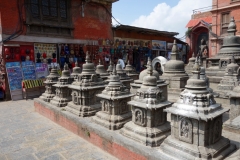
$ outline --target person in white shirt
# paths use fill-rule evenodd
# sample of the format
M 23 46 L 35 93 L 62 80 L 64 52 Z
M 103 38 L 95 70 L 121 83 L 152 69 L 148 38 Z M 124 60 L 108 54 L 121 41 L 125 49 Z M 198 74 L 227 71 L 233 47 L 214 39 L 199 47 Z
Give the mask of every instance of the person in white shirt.
M 119 62 L 123 70 L 125 68 L 125 64 L 123 60 L 122 59 L 118 59 L 118 64 Z

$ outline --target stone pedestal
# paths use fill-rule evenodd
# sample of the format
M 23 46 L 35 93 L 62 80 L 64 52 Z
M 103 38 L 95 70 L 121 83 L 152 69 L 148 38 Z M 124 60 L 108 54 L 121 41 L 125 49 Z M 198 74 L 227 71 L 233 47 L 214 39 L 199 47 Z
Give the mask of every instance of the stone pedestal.
M 164 141 L 160 147 L 160 152 L 162 152 L 170 159 L 186 160 L 201 159 L 222 159 L 231 153 L 236 149 L 236 145 L 230 144 L 230 141 L 222 136 L 222 114 L 228 111 L 220 106 L 222 105 L 215 102 L 213 94 L 208 92 L 206 82 L 200 78 L 200 67 L 196 67 L 196 69 L 193 73 L 192 77 L 187 82 L 186 89 L 180 94 L 180 98 L 170 107 L 164 110 L 171 114 L 171 135 L 166 139 Z
M 177 45 L 175 39 L 174 42 L 171 55 L 171 60 L 166 63 L 163 75 L 162 74 L 161 79 L 165 80 L 168 85 L 168 91 L 169 95 L 173 95 L 173 99 L 170 101 L 174 101 L 179 97 L 175 96 L 180 94 L 180 93 L 184 88 L 189 77 L 188 76 L 184 69 L 185 67 L 184 62 L 178 59 L 179 54 L 177 52 Z
M 126 88 L 122 83 L 118 75 L 116 75 L 116 70 L 114 69 L 109 79 L 109 83 L 106 87 L 102 92 L 101 94 L 97 94 L 97 98 L 98 97 L 101 99 L 102 107 L 101 111 L 97 112 L 95 117 L 94 115 L 93 119 L 94 121 L 95 122 L 111 130 L 116 130 L 122 128 L 125 123 L 131 120 L 132 115 L 131 112 L 130 108 L 127 102 L 130 101 L 133 94 L 130 93 L 129 89 Z
M 58 80 L 57 84 L 55 84 L 52 86 L 56 88 L 56 96 L 49 102 L 55 106 L 59 107 L 63 107 L 67 106 L 67 103 L 71 101 L 71 91 L 68 87 L 74 80 L 75 79 L 70 77 L 70 72 L 68 68 L 67 64 L 65 64 L 64 69 L 62 72 L 62 75 Z
M 47 77 L 45 83 L 44 81 L 45 85 L 45 89 L 46 88 L 45 92 L 38 98 L 42 99 L 47 102 L 50 102 L 55 95 L 55 91 L 56 89 L 53 85 L 57 83 L 59 76 L 59 75 L 56 68 L 52 68 L 50 73 Z
M 90 58 L 88 54 L 87 54 L 86 58 L 86 62 L 87 63 L 83 64 L 83 68 L 82 72 L 78 77 L 77 81 L 75 81 L 68 87 L 71 89 L 72 101 L 67 104 L 66 110 L 70 112 L 79 116 L 85 117 L 88 116 L 92 116 L 101 109 L 100 99 L 96 97 L 96 94 L 98 94 L 102 92 L 102 91 L 105 87 L 104 86 L 105 82 L 100 78 L 97 75 L 94 68 L 94 64 L 90 62 Z
M 164 139 L 169 135 L 170 131 L 170 126 L 167 120 L 167 115 L 162 110 L 171 105 L 171 103 L 165 100 L 162 95 L 162 92 L 157 85 L 157 80 L 155 76 L 152 76 L 152 66 L 150 60 L 150 64 L 148 61 L 148 75 L 143 78 L 143 83 L 132 100 L 127 104 L 131 105 L 132 115 L 132 121 L 128 122 L 124 126 L 120 131 L 121 134 L 136 141 L 148 146 L 153 146 L 151 147 L 159 146 Z

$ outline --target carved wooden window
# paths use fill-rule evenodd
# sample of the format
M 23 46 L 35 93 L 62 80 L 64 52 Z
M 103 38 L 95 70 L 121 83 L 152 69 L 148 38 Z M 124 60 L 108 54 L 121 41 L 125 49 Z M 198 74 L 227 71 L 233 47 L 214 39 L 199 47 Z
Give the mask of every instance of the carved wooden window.
M 226 34 L 227 32 L 228 27 L 230 20 L 230 13 L 228 12 L 224 13 L 222 13 L 221 27 L 222 31 L 221 34 Z
M 30 34 L 39 34 L 50 35 L 67 36 L 71 36 L 71 32 L 73 28 L 71 27 L 70 6 L 71 1 L 67 0 L 27 0 L 28 2 L 28 6 L 26 11 L 27 13 L 27 22 L 28 28 L 27 33 Z

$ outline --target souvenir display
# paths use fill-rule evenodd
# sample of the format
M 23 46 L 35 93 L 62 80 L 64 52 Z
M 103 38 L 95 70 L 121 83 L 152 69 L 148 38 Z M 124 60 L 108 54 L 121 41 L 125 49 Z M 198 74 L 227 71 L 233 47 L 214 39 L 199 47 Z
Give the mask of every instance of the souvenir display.
M 78 62 L 83 63 L 82 59 L 83 59 L 82 57 L 86 56 L 84 55 L 84 51 L 83 49 L 84 45 L 82 44 L 58 44 L 59 48 L 60 56 L 59 55 L 60 68 L 63 68 L 65 63 L 67 63 L 70 70 L 71 69 L 72 69 L 74 65 L 75 67 L 75 62 Z M 54 59 L 53 62 L 55 61 Z M 54 58 L 54 55 L 53 56 Z
M 52 59 L 57 58 L 57 49 L 56 44 L 49 44 L 39 43 L 35 43 L 34 46 L 34 52 L 36 56 L 35 62 L 38 63 L 46 62 L 46 60 L 49 65 L 52 63 Z

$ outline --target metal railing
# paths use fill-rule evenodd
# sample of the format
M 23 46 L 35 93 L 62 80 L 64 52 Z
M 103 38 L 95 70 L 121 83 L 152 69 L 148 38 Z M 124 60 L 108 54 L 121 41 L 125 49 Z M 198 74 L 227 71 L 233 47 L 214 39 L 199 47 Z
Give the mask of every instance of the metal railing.
M 210 6 L 196 9 L 193 10 L 193 14 L 199 14 L 200 13 L 209 11 L 213 9 L 214 8 L 214 4 L 213 6 Z

